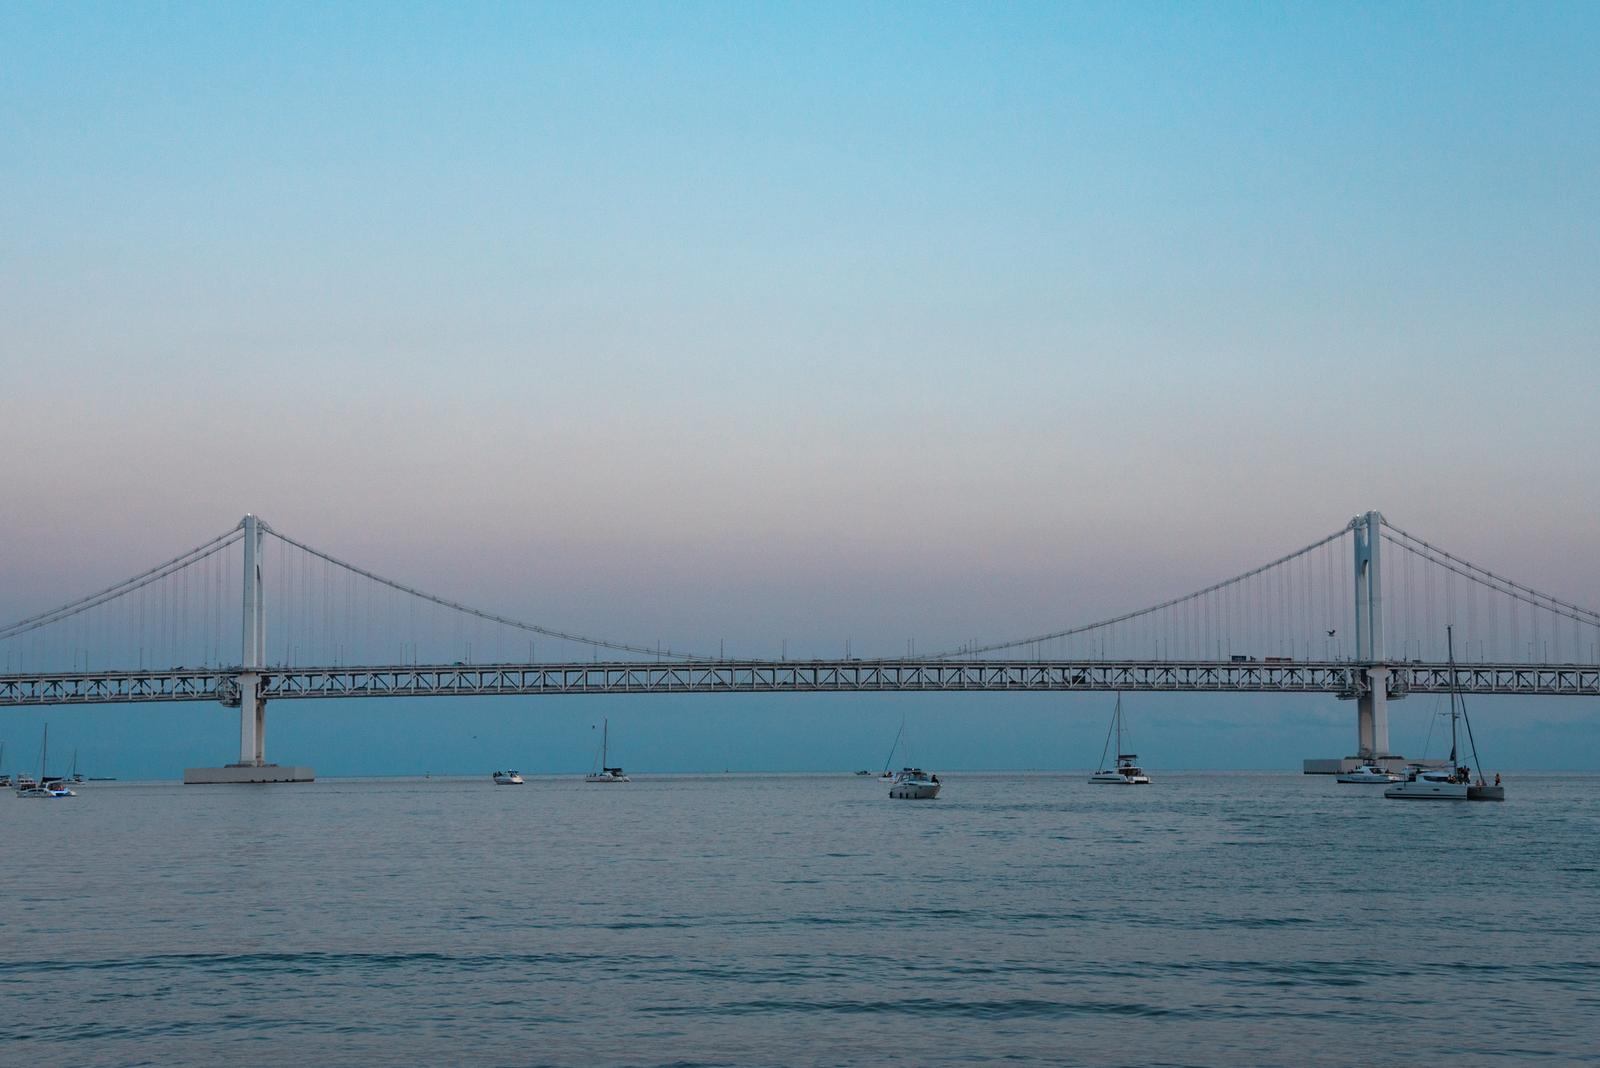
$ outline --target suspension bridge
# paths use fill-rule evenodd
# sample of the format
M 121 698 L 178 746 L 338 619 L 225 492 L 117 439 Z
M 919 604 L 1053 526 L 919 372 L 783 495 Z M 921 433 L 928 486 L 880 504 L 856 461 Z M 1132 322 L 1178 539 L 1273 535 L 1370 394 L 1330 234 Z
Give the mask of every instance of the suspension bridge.
M 1415 693 L 1600 696 L 1600 613 L 1473 564 L 1392 524 L 1375 510 L 1300 548 L 1250 570 L 1156 605 L 1046 633 L 961 646 L 928 655 L 838 659 L 730 658 L 587 635 L 486 611 L 377 574 L 280 532 L 252 514 L 228 531 L 124 581 L 0 628 L 0 707 L 209 700 L 239 710 L 240 759 L 206 781 L 274 781 L 309 776 L 309 768 L 276 769 L 264 754 L 268 701 L 326 698 L 570 694 L 899 692 L 1137 691 L 1331 694 L 1355 704 L 1359 758 L 1389 757 L 1387 702 Z M 1447 628 L 1454 634 L 1454 660 L 1444 654 Z

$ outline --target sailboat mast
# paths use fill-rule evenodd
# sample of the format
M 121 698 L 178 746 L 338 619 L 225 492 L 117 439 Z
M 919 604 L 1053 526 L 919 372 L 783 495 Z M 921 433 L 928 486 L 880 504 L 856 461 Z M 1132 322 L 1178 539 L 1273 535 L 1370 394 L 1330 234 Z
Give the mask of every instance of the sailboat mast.
M 41 749 L 41 764 L 38 785 L 42 787 L 45 781 L 45 771 L 47 754 L 48 732 L 48 724 L 46 723 L 44 727 Z
M 1114 717 L 1116 725 L 1117 751 L 1115 755 L 1117 761 L 1120 765 L 1123 749 L 1122 736 L 1122 718 L 1120 698 L 1120 692 L 1118 692 L 1115 704 Z
M 1454 765 L 1457 760 L 1457 703 L 1459 688 L 1453 652 L 1453 626 L 1447 626 L 1447 655 L 1450 668 L 1451 706 L 1451 729 L 1452 737 L 1451 760 Z
M 903 734 L 906 723 L 905 715 L 903 713 L 902 722 L 898 731 L 890 752 L 886 758 L 884 770 L 886 774 L 890 769 L 900 740 Z
M 608 718 L 603 717 L 602 767 L 603 772 L 608 762 Z

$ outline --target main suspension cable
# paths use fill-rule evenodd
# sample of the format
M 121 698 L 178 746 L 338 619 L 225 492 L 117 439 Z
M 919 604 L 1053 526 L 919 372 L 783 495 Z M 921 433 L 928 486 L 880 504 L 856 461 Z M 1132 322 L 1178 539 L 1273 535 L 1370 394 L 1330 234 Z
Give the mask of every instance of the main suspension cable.
M 479 610 L 464 604 L 440 597 L 387 578 L 323 552 L 278 531 L 263 523 L 262 528 L 281 541 L 336 566 L 397 591 L 442 607 L 487 621 L 527 632 L 595 647 L 656 657 L 666 657 L 679 660 L 711 660 L 715 658 L 663 649 L 649 648 L 561 631 Z

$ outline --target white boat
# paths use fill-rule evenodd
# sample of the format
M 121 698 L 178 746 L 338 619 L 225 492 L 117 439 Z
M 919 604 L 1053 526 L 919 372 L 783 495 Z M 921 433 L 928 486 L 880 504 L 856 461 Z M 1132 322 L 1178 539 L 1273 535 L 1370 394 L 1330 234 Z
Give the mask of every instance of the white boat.
M 942 785 L 936 774 L 930 774 L 919 768 L 905 768 L 895 776 L 888 795 L 893 799 L 936 799 Z
M 1138 785 L 1150 784 L 1151 780 L 1137 764 L 1137 755 L 1133 753 L 1123 753 L 1123 718 L 1119 692 L 1115 703 L 1112 727 L 1108 732 L 1106 745 L 1103 749 L 1100 765 L 1101 769 L 1095 772 L 1088 781 L 1094 784 L 1115 784 Z M 1107 767 L 1106 758 L 1114 730 L 1117 752 L 1114 766 Z
M 16 792 L 17 796 L 23 798 L 60 798 L 77 796 L 61 779 L 48 779 L 44 770 L 47 756 L 48 724 L 45 724 L 41 748 L 41 770 L 37 784 L 23 776 L 19 776 Z
M 621 767 L 606 766 L 606 761 L 608 757 L 608 719 L 603 719 L 603 725 L 602 744 L 598 770 L 587 774 L 583 780 L 587 783 L 627 783 L 631 781 Z
M 1461 767 L 1433 769 L 1408 769 L 1407 778 L 1384 790 L 1384 797 L 1391 799 L 1456 800 L 1467 801 L 1471 782 L 1469 769 Z
M 1356 784 L 1387 784 L 1401 782 L 1402 776 L 1387 771 L 1374 764 L 1363 763 L 1350 772 L 1338 775 L 1335 781 L 1339 783 Z
M 1451 750 L 1447 767 L 1428 769 L 1415 765 L 1407 765 L 1407 777 L 1384 790 L 1384 798 L 1457 801 L 1504 801 L 1505 793 L 1498 773 L 1492 786 L 1483 778 L 1470 723 L 1466 716 L 1465 703 L 1457 681 L 1453 651 L 1453 628 L 1447 626 L 1447 645 L 1451 675 Z M 1457 721 L 1464 721 L 1474 762 L 1479 768 L 1478 778 L 1474 783 L 1471 767 L 1458 762 Z
M 496 785 L 520 785 L 524 784 L 524 779 L 516 770 L 502 771 L 497 770 L 493 774 L 493 780 Z

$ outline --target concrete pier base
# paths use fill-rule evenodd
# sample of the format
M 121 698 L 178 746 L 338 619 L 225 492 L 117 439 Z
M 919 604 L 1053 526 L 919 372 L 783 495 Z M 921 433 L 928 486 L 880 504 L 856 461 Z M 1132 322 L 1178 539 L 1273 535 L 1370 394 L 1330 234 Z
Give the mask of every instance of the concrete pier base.
M 253 784 L 314 782 L 314 769 L 307 766 L 282 766 L 274 764 L 236 764 L 219 767 L 185 768 L 183 779 L 184 784 Z

